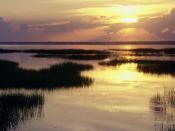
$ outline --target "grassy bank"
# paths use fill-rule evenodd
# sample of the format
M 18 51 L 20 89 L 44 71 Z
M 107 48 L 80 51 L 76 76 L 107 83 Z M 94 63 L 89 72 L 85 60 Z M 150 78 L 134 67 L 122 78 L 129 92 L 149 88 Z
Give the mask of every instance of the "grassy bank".
M 91 85 L 93 81 L 91 78 L 81 76 L 81 72 L 84 71 L 93 69 L 94 68 L 90 65 L 85 65 L 73 63 L 65 63 L 58 65 L 51 66 L 50 68 L 46 69 L 42 69 L 38 71 L 34 70 L 28 70 L 20 68 L 19 68 L 17 63 L 8 61 L 0 61 L 0 74 L 1 72 L 0 81 L 0 88 L 24 88 L 43 89 L 63 88 L 64 88 L 87 86 Z
M 12 50 L 4 49 L 0 49 L 0 53 L 20 53 L 18 52 L 25 53 L 30 53 L 34 54 L 33 57 L 46 58 L 61 58 L 75 60 L 102 60 L 108 58 L 110 56 L 110 52 L 102 50 L 103 51 L 97 50 L 91 50 L 75 49 L 63 49 L 55 50 L 57 49 L 53 50 L 39 49 L 23 50 Z
M 137 65 L 137 70 L 140 72 L 152 74 L 163 75 L 169 74 L 170 75 L 175 76 L 175 61 L 167 61 L 151 60 L 140 60 L 132 59 L 134 60 L 122 59 L 114 59 L 107 61 L 103 61 L 99 63 L 100 65 L 105 66 L 119 66 L 123 64 L 132 63 L 138 64 Z

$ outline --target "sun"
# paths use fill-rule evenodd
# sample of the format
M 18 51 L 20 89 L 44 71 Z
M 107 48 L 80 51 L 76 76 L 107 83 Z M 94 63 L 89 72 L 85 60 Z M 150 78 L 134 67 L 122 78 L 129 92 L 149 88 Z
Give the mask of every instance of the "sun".
M 122 23 L 134 23 L 138 22 L 138 15 L 139 11 L 138 8 L 137 8 L 134 6 L 121 6 L 119 9 L 119 13 L 120 15 L 118 21 Z
M 120 20 L 119 21 L 123 23 L 134 23 L 138 22 L 138 18 L 120 18 Z

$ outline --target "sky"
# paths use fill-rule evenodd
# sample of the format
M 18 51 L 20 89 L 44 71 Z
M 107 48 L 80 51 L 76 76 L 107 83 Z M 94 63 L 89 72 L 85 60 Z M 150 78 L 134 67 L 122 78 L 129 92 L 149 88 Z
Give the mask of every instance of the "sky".
M 144 41 L 175 41 L 175 0 L 12 0 L 0 0 L 0 41 L 79 41 L 94 41 L 92 42 L 99 41 Z

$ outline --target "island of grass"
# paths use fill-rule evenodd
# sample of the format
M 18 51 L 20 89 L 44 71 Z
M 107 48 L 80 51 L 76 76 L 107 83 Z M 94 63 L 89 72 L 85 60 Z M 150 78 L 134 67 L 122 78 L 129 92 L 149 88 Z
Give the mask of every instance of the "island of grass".
M 26 53 L 30 53 L 34 54 L 33 57 L 46 58 L 61 58 L 75 60 L 102 60 L 108 58 L 110 56 L 110 52 L 109 51 L 101 50 L 102 51 L 98 50 L 91 50 L 75 49 L 67 49 L 51 50 L 39 49 L 23 50 L 14 50 L 4 49 L 0 49 L 0 53 L 20 53 L 18 52 Z
M 108 58 L 110 56 L 110 52 L 106 51 L 94 50 L 85 50 L 81 49 L 83 50 L 75 49 L 66 49 L 62 50 L 28 50 L 24 52 L 33 53 L 37 53 L 33 56 L 35 57 L 44 58 L 61 58 L 75 60 L 102 60 Z
M 17 53 L 22 51 L 19 50 L 7 49 L 0 49 L 0 53 L 2 54 L 9 53 Z
M 142 60 L 134 59 L 130 60 L 126 59 L 120 59 L 114 58 L 116 59 L 112 59 L 108 61 L 105 61 L 99 62 L 100 65 L 105 66 L 119 66 L 123 64 L 132 63 L 138 64 L 137 65 L 137 70 L 140 72 L 152 74 L 163 75 L 168 75 L 175 76 L 175 61 L 168 61 L 152 60 Z
M 30 53 L 34 54 L 33 57 L 46 58 L 61 58 L 75 60 L 103 60 L 110 57 L 112 54 L 112 52 L 110 51 L 128 51 L 133 52 L 129 55 L 138 56 L 175 56 L 175 48 L 154 49 L 151 48 L 140 48 L 136 49 L 117 49 L 105 50 L 93 50 L 75 49 L 32 49 L 22 50 L 4 49 L 0 49 L 0 53 L 20 53 L 18 52 L 25 53 Z
M 175 56 L 175 48 L 171 48 L 159 49 L 145 48 L 142 48 L 138 49 L 132 49 L 128 51 L 130 51 L 134 53 L 134 54 L 131 55 L 138 56 Z
M 156 61 L 158 62 L 154 62 L 150 63 L 152 62 L 146 63 L 138 63 L 137 66 L 137 70 L 140 72 L 152 74 L 161 75 L 170 75 L 174 77 L 175 77 L 175 67 L 174 69 L 175 65 L 175 61 Z
M 113 51 L 117 51 L 115 52 L 120 51 L 128 51 L 132 53 L 132 54 L 129 55 L 138 56 L 175 56 L 175 48 L 168 48 L 160 49 L 146 48 L 138 48 L 136 49 L 110 49 Z
M 92 85 L 93 81 L 90 77 L 81 76 L 81 72 L 84 71 L 93 69 L 94 68 L 90 65 L 86 65 L 73 63 L 70 62 L 52 66 L 50 68 L 46 69 L 42 69 L 38 71 L 34 70 L 29 70 L 20 68 L 17 63 L 8 61 L 5 61 L 1 60 L 0 63 L 0 87 L 1 89 L 12 88 L 20 88 L 39 89 L 47 89 L 62 88 L 81 87 Z
M 89 55 L 85 54 L 79 55 L 80 54 L 76 55 L 78 54 L 72 55 L 64 55 L 56 54 L 58 55 L 44 54 L 37 54 L 32 57 L 43 58 L 60 58 L 74 60 L 101 60 L 105 59 L 109 57 L 109 55 L 105 54 L 87 54 Z

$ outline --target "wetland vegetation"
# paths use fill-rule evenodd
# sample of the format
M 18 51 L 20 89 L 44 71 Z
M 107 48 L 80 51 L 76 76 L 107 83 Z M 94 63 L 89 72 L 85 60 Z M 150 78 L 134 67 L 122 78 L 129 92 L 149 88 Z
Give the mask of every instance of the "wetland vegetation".
M 135 59 L 131 60 L 125 59 L 120 59 L 114 58 L 116 59 L 113 59 L 106 61 L 99 62 L 100 65 L 105 66 L 119 66 L 123 64 L 132 63 L 138 64 L 137 65 L 137 70 L 140 72 L 152 74 L 163 75 L 169 74 L 173 76 L 175 76 L 175 61 L 169 61 L 153 60 L 139 60 Z
M 21 50 L 16 50 L 4 49 L 0 49 L 0 53 L 30 53 L 34 54 L 33 57 L 46 58 L 61 58 L 75 60 L 102 60 L 108 58 L 110 56 L 110 52 L 109 51 L 101 50 L 91 50 L 75 49 L 69 49 L 51 50 L 37 49 Z
M 156 94 L 156 90 L 161 90 L 164 83 L 165 84 L 170 87 L 174 87 L 175 67 L 175 61 L 168 59 L 146 59 L 138 56 L 169 56 L 173 59 L 175 52 L 174 48 L 161 49 L 141 48 L 135 49 L 95 50 L 86 50 L 84 49 L 23 49 L 19 50 L 11 49 L 0 49 L 0 53 L 3 54 L 2 59 L 7 58 L 7 60 L 0 60 L 0 92 L 4 92 L 0 94 L 0 130 L 4 131 L 17 130 L 21 130 L 21 127 L 30 128 L 26 130 L 41 129 L 48 127 L 51 121 L 51 127 L 56 125 L 59 130 L 59 123 L 63 122 L 66 130 L 68 125 L 62 121 L 64 118 L 72 123 L 72 118 L 76 118 L 75 122 L 87 125 L 86 121 L 92 120 L 93 124 L 99 119 L 103 118 L 104 122 L 112 120 L 112 125 L 116 125 L 115 129 L 119 129 L 117 123 L 122 122 L 120 118 L 123 117 L 123 129 L 126 127 L 131 127 L 134 131 L 135 126 L 140 127 L 138 130 L 143 129 L 153 131 L 152 126 L 150 128 L 147 126 L 142 127 L 143 123 L 139 124 L 133 125 L 133 117 L 142 122 L 143 118 L 138 114 L 137 110 L 131 112 L 128 106 L 132 109 L 143 109 L 144 123 L 145 121 L 151 125 L 155 126 L 156 131 L 174 131 L 175 101 L 175 92 L 173 89 L 165 91 L 163 94 L 159 93 Z M 26 65 L 32 65 L 33 59 L 36 65 L 41 64 L 36 70 L 32 68 L 25 68 Z M 80 60 L 84 60 L 83 63 L 87 60 L 96 60 L 91 62 L 95 65 L 81 64 Z M 52 63 L 52 64 L 44 68 L 44 67 L 40 62 L 40 60 L 46 61 Z M 41 120 L 36 122 L 35 119 L 40 119 L 43 114 L 43 109 L 46 110 L 46 116 L 43 121 Z M 80 114 L 82 110 L 88 113 L 86 118 Z M 32 121 L 31 127 L 24 126 L 27 121 Z M 108 116 L 109 110 L 112 110 L 115 115 Z M 126 111 L 126 115 L 121 116 L 120 109 L 121 111 Z M 100 125 L 101 129 L 107 129 L 104 127 L 110 125 L 105 125 Z M 14 92 L 14 94 L 9 93 L 5 94 L 6 90 Z M 83 71 L 88 71 L 87 76 L 82 74 Z M 94 114 L 88 111 L 90 108 L 94 110 Z M 125 55 L 119 53 L 122 51 L 127 51 Z M 119 68 L 108 68 L 112 66 L 120 66 Z M 13 53 L 17 53 L 19 56 L 13 56 Z M 65 60 L 72 62 L 61 63 Z M 174 77 L 161 76 L 163 75 L 170 75 Z M 145 107 L 151 108 L 146 112 Z M 153 120 L 147 116 L 154 116 Z M 18 61 L 20 63 L 13 62 L 10 60 Z M 79 88 L 74 90 L 69 90 L 72 88 Z M 131 55 L 132 59 L 126 57 Z M 87 89 L 81 87 L 92 87 Z M 35 92 L 43 92 L 40 94 L 35 93 Z M 93 127 L 93 125 L 91 124 L 87 126 Z M 65 110 L 69 113 L 64 114 Z M 63 64 L 54 64 L 58 62 Z M 60 62 L 58 58 L 62 58 Z M 137 55 L 139 59 L 135 57 Z M 121 66 L 125 64 L 127 66 Z M 100 111 L 97 107 L 100 107 Z
M 67 63 L 60 64 L 52 66 L 51 67 L 47 69 L 35 70 L 24 69 L 19 67 L 17 63 L 8 61 L 5 61 L 1 60 L 0 63 L 0 70 L 1 74 L 0 79 L 0 87 L 1 89 L 12 88 L 20 88 L 39 89 L 45 89 L 62 88 L 81 87 L 88 86 L 92 84 L 93 80 L 90 78 L 83 76 L 81 76 L 81 72 L 84 71 L 93 69 L 92 65 L 87 65 L 72 63 L 71 62 Z
M 156 95 L 151 98 L 150 103 L 151 110 L 152 110 L 155 116 L 155 131 L 174 131 L 175 129 L 175 89 L 166 89 L 165 87 L 164 92 L 165 93 L 161 94 L 157 93 Z
M 45 103 L 43 95 L 35 94 L 30 95 L 18 94 L 1 94 L 0 97 L 0 131 L 7 131 L 13 129 L 15 129 L 18 125 L 21 122 L 26 123 L 24 122 L 35 118 L 39 118 L 42 116 L 44 101 Z

